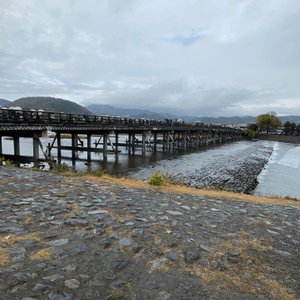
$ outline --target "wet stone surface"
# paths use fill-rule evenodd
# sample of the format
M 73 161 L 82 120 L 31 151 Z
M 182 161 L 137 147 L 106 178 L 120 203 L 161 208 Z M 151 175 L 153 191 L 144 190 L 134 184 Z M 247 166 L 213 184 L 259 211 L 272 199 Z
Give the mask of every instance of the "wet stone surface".
M 250 142 L 242 141 L 244 142 L 237 142 L 234 147 L 227 148 L 225 144 L 220 148 L 212 149 L 207 152 L 195 153 L 172 159 L 156 162 L 137 171 L 129 174 L 134 178 L 148 181 L 150 177 L 154 172 L 158 171 L 167 176 L 171 174 L 170 180 L 174 182 L 179 182 L 189 186 L 200 188 L 212 188 L 235 192 L 252 193 L 258 183 L 257 178 L 267 163 L 273 151 L 273 143 L 264 141 Z
M 117 183 L 88 180 L 84 177 L 67 177 L 47 173 L 0 167 L 0 279 L 1 299 L 60 299 L 221 299 L 300 299 L 300 261 L 299 257 L 300 235 L 300 211 L 299 206 L 257 203 L 191 194 L 164 193 L 163 189 L 125 187 Z

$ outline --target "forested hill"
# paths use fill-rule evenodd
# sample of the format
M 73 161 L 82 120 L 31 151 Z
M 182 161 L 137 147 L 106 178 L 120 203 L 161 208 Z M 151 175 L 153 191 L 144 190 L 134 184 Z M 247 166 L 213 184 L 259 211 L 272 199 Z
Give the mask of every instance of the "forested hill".
M 0 105 L 5 106 L 7 106 L 11 104 L 11 101 L 4 99 L 0 99 Z
M 23 108 L 36 109 L 40 109 L 46 111 L 51 111 L 68 113 L 75 114 L 92 114 L 89 110 L 78 104 L 71 101 L 52 97 L 24 97 L 26 98 L 21 98 L 14 101 L 10 103 L 10 106 L 19 106 Z

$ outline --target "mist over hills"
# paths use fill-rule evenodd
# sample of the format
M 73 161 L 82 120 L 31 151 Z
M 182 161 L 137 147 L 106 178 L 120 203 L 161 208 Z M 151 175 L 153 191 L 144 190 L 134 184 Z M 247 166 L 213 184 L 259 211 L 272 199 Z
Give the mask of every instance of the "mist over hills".
M 206 116 L 204 117 L 176 115 L 164 112 L 154 112 L 149 110 L 125 108 L 118 108 L 110 105 L 96 104 L 92 104 L 84 107 L 72 101 L 51 97 L 37 96 L 35 97 L 26 97 L 11 101 L 4 99 L 0 99 L 0 105 L 9 107 L 14 106 L 19 106 L 23 108 L 34 109 L 42 109 L 46 111 L 62 112 L 74 114 L 85 114 L 106 115 L 135 118 L 138 119 L 143 118 L 157 120 L 164 120 L 165 118 L 174 119 L 180 119 L 189 122 L 220 123 L 221 124 L 233 124 L 240 123 L 255 122 L 257 116 L 253 116 L 245 115 L 247 116 L 219 117 L 215 118 Z M 290 116 L 279 116 L 279 119 L 284 123 L 287 121 L 291 122 L 300 123 L 300 116 L 288 115 Z

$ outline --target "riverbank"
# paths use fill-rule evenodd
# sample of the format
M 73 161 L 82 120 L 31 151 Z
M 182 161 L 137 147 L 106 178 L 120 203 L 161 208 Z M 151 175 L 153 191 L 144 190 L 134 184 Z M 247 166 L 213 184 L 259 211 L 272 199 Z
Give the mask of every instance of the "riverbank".
M 256 138 L 260 140 L 273 141 L 282 142 L 287 143 L 300 144 L 300 136 L 294 136 L 276 135 L 260 135 Z
M 0 213 L 0 287 L 3 299 L 161 299 L 205 299 L 257 300 L 276 299 L 298 299 L 300 294 L 299 284 L 299 202 L 285 199 L 256 197 L 247 195 L 177 186 L 166 184 L 161 187 L 153 187 L 142 181 L 124 178 L 84 176 L 67 176 L 46 172 L 4 167 L 0 166 L 1 198 Z
M 147 181 L 154 172 L 158 172 L 169 175 L 173 173 L 173 178 L 174 182 L 179 182 L 189 186 L 193 186 L 199 188 L 206 188 L 224 190 L 239 193 L 245 193 L 250 194 L 255 188 L 258 183 L 257 177 L 268 162 L 273 150 L 274 143 L 266 141 L 240 141 L 213 148 L 207 151 L 186 155 L 167 160 L 155 162 L 148 166 L 141 168 L 137 171 L 129 173 L 130 176 L 136 179 Z

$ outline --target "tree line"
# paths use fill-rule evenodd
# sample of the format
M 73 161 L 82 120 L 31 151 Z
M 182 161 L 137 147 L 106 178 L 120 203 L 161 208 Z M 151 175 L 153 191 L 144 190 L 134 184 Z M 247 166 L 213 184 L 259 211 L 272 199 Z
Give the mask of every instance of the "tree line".
M 254 124 L 249 125 L 247 129 L 244 132 L 245 135 L 251 137 L 257 137 L 260 133 L 264 133 L 269 134 L 269 132 L 273 129 L 277 130 L 275 129 L 281 128 L 282 130 L 281 134 L 288 135 L 300 135 L 300 122 L 298 125 L 293 122 L 291 123 L 288 121 L 283 124 L 282 122 L 277 116 L 276 112 L 270 112 L 270 113 L 258 115 L 256 119 L 256 123 Z

